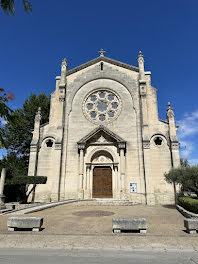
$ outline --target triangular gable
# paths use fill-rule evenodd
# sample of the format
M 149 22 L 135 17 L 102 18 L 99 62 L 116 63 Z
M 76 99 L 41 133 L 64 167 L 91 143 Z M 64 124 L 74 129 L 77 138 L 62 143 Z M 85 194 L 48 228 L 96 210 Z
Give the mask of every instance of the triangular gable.
M 114 65 L 131 70 L 137 72 L 139 72 L 139 68 L 134 66 L 132 66 L 128 64 L 123 63 L 104 56 L 100 56 L 86 63 L 76 67 L 72 69 L 67 72 L 67 76 L 71 75 L 72 74 L 88 67 L 102 61 L 105 62 L 107 62 Z
M 118 143 L 124 143 L 125 145 L 126 141 L 122 139 L 122 138 L 118 136 L 114 133 L 105 127 L 101 125 L 95 129 L 89 133 L 89 134 L 84 137 L 78 142 L 76 143 L 79 145 L 84 145 L 89 141 L 96 135 L 101 132 L 102 132 L 113 139 L 113 141 L 114 141 Z

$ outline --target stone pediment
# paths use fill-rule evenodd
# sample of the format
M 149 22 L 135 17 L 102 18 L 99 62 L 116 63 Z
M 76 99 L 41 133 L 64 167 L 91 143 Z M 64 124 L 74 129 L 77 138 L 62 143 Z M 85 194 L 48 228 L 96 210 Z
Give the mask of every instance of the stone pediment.
M 126 141 L 125 141 L 114 133 L 102 125 L 92 131 L 86 136 L 81 139 L 77 144 L 82 146 L 89 145 L 107 145 L 111 144 L 116 145 L 121 144 L 125 146 L 126 145 Z
M 67 72 L 67 76 L 68 76 L 74 73 L 86 68 L 95 64 L 99 62 L 106 62 L 116 66 L 124 68 L 132 71 L 139 72 L 139 68 L 125 63 L 119 62 L 121 61 L 114 60 L 110 58 L 104 56 L 100 56 L 88 62 L 76 67 L 72 69 Z

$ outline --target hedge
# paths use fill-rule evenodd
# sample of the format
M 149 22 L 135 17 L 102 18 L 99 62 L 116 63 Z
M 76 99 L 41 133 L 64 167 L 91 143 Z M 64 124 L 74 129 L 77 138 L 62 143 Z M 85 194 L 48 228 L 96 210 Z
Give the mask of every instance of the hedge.
M 178 204 L 188 211 L 192 212 L 193 213 L 198 214 L 198 199 L 194 199 L 190 197 L 178 197 Z
M 19 177 L 15 177 L 9 182 L 7 183 L 11 185 L 24 184 L 45 184 L 47 180 L 47 177 L 43 176 L 21 176 Z

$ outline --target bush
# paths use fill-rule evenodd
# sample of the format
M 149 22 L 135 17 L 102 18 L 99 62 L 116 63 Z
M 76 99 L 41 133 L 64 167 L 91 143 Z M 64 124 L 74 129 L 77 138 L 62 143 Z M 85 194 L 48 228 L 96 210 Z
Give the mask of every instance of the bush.
M 13 202 L 26 203 L 27 199 L 26 194 L 26 185 L 22 184 L 18 185 L 10 185 L 6 184 L 4 190 L 4 195 L 6 196 L 5 201 L 6 203 L 11 202 Z
M 198 214 L 198 200 L 196 199 L 194 199 L 190 197 L 178 197 L 178 204 L 184 208 L 185 209 L 193 213 Z
M 43 176 L 19 176 L 21 177 L 16 177 L 12 179 L 12 180 L 8 183 L 12 185 L 13 184 L 45 184 L 47 180 L 47 177 Z

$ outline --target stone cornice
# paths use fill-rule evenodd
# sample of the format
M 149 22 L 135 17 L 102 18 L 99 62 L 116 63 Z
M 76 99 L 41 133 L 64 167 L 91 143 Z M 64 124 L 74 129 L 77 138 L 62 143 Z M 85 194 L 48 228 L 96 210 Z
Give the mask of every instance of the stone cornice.
M 97 63 L 101 61 L 105 62 L 121 67 L 132 71 L 139 72 L 139 68 L 131 65 L 120 62 L 104 56 L 99 56 L 101 57 L 98 57 L 88 62 L 78 66 L 68 71 L 66 75 L 68 76 L 72 74 L 88 67 Z
M 122 143 L 126 144 L 126 141 L 122 139 L 122 138 L 118 136 L 114 133 L 102 125 L 101 125 L 95 129 L 89 133 L 89 134 L 84 137 L 78 142 L 77 143 L 78 145 L 85 144 L 86 144 L 87 141 L 93 137 L 93 136 L 102 131 L 106 134 L 112 138 L 118 143 Z

